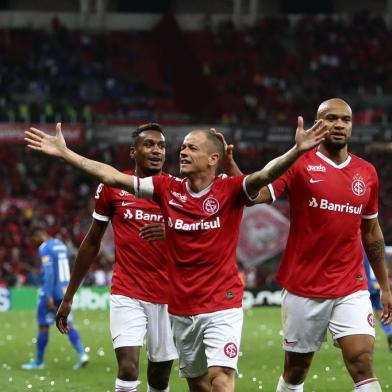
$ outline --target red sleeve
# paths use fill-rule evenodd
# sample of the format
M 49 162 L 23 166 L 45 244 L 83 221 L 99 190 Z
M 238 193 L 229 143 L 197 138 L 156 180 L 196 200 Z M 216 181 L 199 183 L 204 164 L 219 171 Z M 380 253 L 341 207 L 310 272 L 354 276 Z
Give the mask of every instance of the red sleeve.
M 110 188 L 101 183 L 98 186 L 94 197 L 95 199 L 95 207 L 93 217 L 98 220 L 105 221 L 109 221 L 112 215 L 112 206 L 110 202 Z
M 273 202 L 274 201 L 280 197 L 283 193 L 285 193 L 289 194 L 290 189 L 292 180 L 294 176 L 294 168 L 291 168 L 282 175 L 272 183 L 268 185 L 272 198 Z
M 159 203 L 162 199 L 163 194 L 163 190 L 168 188 L 169 186 L 169 179 L 172 177 L 162 175 L 160 176 L 153 176 L 152 178 L 154 190 L 153 193 L 153 200 L 157 202 L 159 205 Z
M 364 209 L 363 212 L 362 217 L 366 219 L 367 218 L 369 219 L 377 217 L 378 211 L 379 186 L 378 176 L 376 171 L 374 167 L 370 166 L 371 173 L 370 176 L 371 180 L 371 184 L 370 197 L 368 203 Z
M 237 176 L 226 177 L 228 176 L 221 177 L 224 178 L 226 182 L 227 180 L 227 184 L 229 184 L 229 188 L 235 200 L 239 201 L 242 206 L 251 200 L 245 186 L 245 180 L 248 175 L 235 175 Z

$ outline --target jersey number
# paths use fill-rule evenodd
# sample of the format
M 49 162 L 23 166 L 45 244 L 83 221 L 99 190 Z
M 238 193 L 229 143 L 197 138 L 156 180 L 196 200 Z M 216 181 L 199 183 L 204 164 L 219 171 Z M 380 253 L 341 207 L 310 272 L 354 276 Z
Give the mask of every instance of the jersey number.
M 68 282 L 70 279 L 70 273 L 68 257 L 67 257 L 66 253 L 60 253 L 58 256 L 59 277 L 59 282 Z

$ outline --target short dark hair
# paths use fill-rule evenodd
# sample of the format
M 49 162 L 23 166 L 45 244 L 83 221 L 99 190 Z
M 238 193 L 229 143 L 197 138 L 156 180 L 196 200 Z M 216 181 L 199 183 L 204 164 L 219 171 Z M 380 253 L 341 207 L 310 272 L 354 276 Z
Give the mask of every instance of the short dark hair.
M 145 123 L 147 124 L 143 124 L 137 127 L 136 130 L 132 132 L 132 144 L 135 145 L 137 139 L 143 131 L 157 131 L 164 135 L 164 132 L 160 124 L 156 123 Z

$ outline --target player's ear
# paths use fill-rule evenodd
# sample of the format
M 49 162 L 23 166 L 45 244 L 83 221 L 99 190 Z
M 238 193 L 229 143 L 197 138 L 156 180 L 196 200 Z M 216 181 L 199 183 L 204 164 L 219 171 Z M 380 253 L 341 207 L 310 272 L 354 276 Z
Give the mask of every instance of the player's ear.
M 219 163 L 219 159 L 220 159 L 219 153 L 213 153 L 209 156 L 208 161 L 209 165 L 213 166 L 218 164 Z
M 130 157 L 131 159 L 135 159 L 135 147 L 131 146 L 133 147 L 130 147 Z

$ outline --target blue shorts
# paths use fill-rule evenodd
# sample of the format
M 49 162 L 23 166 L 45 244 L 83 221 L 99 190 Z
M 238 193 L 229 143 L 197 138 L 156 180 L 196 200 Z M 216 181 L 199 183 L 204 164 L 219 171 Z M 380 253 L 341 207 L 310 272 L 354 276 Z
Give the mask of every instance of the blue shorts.
M 370 294 L 370 298 L 372 305 L 373 309 L 376 310 L 383 310 L 383 308 L 380 301 L 380 291 L 373 293 Z
M 38 325 L 41 327 L 48 327 L 52 325 L 55 321 L 56 312 L 50 311 L 48 310 L 47 303 L 47 299 L 45 296 L 41 296 L 38 301 L 37 314 Z M 56 309 L 60 306 L 62 299 L 55 299 L 54 302 Z M 72 311 L 68 317 L 67 321 L 72 324 L 73 320 L 72 313 Z

